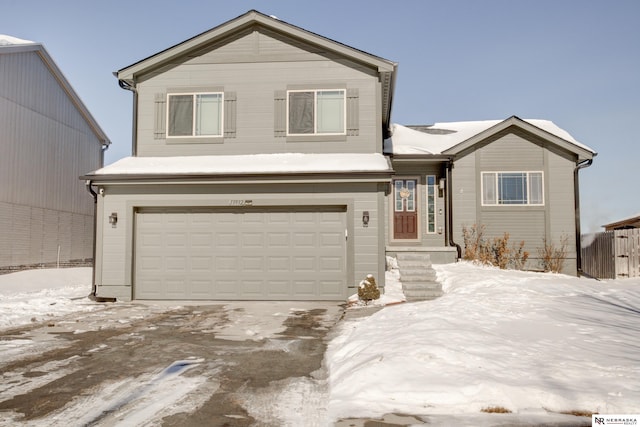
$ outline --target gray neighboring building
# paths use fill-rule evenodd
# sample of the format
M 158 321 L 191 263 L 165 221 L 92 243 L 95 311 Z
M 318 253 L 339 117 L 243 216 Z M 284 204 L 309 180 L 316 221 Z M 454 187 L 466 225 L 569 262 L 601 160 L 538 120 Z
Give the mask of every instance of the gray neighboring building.
M 93 227 L 94 205 L 79 177 L 88 170 L 103 166 L 103 150 L 111 143 L 42 45 L 35 43 L 0 35 L 0 269 L 7 270 L 89 260 L 93 257 Z
M 562 233 L 575 236 L 577 169 L 589 164 L 595 153 L 549 122 L 523 121 L 514 116 L 502 121 L 408 128 L 390 123 L 397 64 L 252 10 L 241 16 L 116 72 L 120 87 L 133 93 L 134 129 L 132 156 L 85 175 L 97 199 L 97 243 L 94 292 L 97 298 L 200 300 L 344 300 L 369 273 L 384 287 L 385 256 L 405 252 L 428 253 L 435 262 L 455 262 L 463 224 L 485 223 L 489 234 L 508 231 L 514 239 L 526 238 L 530 245 L 545 238 L 558 239 Z M 576 274 L 577 264 L 574 247 L 570 269 Z

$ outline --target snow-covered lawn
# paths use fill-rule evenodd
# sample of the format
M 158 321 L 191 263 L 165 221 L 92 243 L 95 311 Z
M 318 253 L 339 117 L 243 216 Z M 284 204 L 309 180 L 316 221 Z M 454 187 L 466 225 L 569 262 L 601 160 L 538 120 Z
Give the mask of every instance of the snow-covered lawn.
M 389 306 L 367 318 L 342 324 L 340 334 L 331 342 L 326 358 L 330 373 L 331 399 L 328 412 L 333 419 L 345 417 L 374 417 L 389 413 L 422 414 L 480 414 L 483 408 L 501 407 L 519 414 L 576 411 L 625 414 L 640 413 L 640 280 L 632 279 L 605 282 L 554 274 L 507 271 L 463 263 L 434 266 L 446 292 L 443 297 L 430 301 Z
M 387 293 L 381 300 L 387 306 L 370 316 L 341 322 L 335 330 L 326 355 L 330 396 L 326 413 L 328 425 L 341 418 L 362 417 L 376 418 L 388 413 L 399 413 L 440 417 L 491 416 L 480 413 L 486 407 L 501 407 L 525 417 L 546 417 L 549 411 L 555 413 L 570 411 L 640 414 L 640 280 L 597 281 L 560 275 L 497 270 L 465 263 L 435 266 L 446 295 L 433 301 L 393 304 L 403 300 L 397 271 L 387 272 Z M 34 270 L 0 276 L 0 328 L 6 328 L 76 312 L 100 309 L 103 305 L 89 301 L 91 269 Z M 299 409 L 291 407 L 290 417 L 282 425 L 296 425 Z
M 58 316 L 79 311 L 90 311 L 101 307 L 101 305 L 92 303 L 87 297 L 91 291 L 92 268 L 86 267 L 78 268 L 48 269 L 38 269 L 0 275 L 0 328 L 23 325 L 32 322 L 43 321 Z

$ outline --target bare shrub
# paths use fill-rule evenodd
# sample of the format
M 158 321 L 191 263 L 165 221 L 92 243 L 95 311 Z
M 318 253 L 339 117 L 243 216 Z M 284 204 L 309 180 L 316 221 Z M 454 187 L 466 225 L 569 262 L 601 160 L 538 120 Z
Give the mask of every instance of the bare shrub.
M 492 258 L 491 263 L 501 269 L 506 269 L 509 262 L 510 254 L 510 250 L 508 246 L 509 234 L 505 232 L 503 237 L 495 237 L 489 249 Z
M 543 238 L 543 247 L 538 249 L 538 252 L 543 271 L 547 272 L 558 273 L 562 271 L 567 254 L 568 242 L 568 235 L 562 235 L 558 244 Z
M 489 241 L 484 238 L 484 225 L 477 226 L 475 223 L 472 227 L 463 226 L 463 237 L 465 248 L 463 259 L 478 262 L 485 265 L 492 265 L 504 269 L 511 267 L 519 269 L 523 268 L 529 256 L 528 252 L 524 250 L 524 241 L 520 242 L 519 246 L 514 245 L 509 248 L 509 234 L 505 232 L 502 237 L 495 237 Z
M 482 224 L 479 228 L 475 223 L 473 226 L 469 227 L 463 225 L 462 229 L 463 235 L 464 247 L 465 247 L 463 259 L 468 260 L 479 260 L 479 253 L 481 249 L 485 246 L 483 234 L 484 234 L 484 227 Z
M 518 245 L 514 244 L 511 249 L 510 262 L 510 267 L 514 269 L 520 270 L 524 269 L 524 268 L 529 257 L 529 252 L 524 250 L 525 243 L 523 239 Z

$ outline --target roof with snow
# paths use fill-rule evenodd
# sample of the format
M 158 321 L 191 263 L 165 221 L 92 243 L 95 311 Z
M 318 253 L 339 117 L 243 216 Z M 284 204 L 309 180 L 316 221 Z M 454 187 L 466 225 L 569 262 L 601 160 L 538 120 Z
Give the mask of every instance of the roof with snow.
M 274 154 L 234 155 L 181 156 L 171 157 L 126 157 L 87 176 L 88 178 L 137 176 L 141 177 L 154 176 L 164 177 L 187 176 L 206 176 L 217 175 L 224 176 L 235 175 L 278 174 L 350 173 L 391 173 L 392 169 L 387 157 L 379 153 L 364 154 L 348 153 L 314 154 L 294 153 L 278 153 Z
M 16 45 L 29 44 L 34 44 L 34 42 L 32 41 L 22 39 L 7 35 L 1 34 L 0 35 L 0 46 Z
M 461 122 L 440 123 L 426 126 L 405 126 L 393 123 L 392 130 L 392 136 L 384 141 L 384 153 L 395 155 L 423 155 L 427 156 L 452 155 L 486 138 L 511 126 L 516 126 L 553 142 L 577 154 L 581 160 L 593 157 L 597 153 L 587 146 L 580 143 L 567 132 L 552 122 L 547 120 L 521 119 L 514 116 L 504 120 L 467 121 Z
M 0 34 L 0 55 L 30 52 L 35 52 L 40 58 L 51 73 L 56 79 L 71 101 L 93 131 L 97 138 L 103 146 L 109 146 L 111 142 L 106 134 L 89 111 L 53 59 L 48 53 L 43 44 L 6 35 Z

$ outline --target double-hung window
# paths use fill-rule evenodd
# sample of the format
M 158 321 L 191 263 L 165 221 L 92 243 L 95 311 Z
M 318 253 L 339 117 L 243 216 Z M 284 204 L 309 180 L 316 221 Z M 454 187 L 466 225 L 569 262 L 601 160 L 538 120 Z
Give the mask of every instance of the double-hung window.
M 292 90 L 287 92 L 287 135 L 293 135 L 346 135 L 346 89 L 328 89 L 326 90 Z
M 172 93 L 167 95 L 167 134 L 168 138 L 177 137 L 222 137 L 223 133 L 223 113 L 224 97 L 222 92 L 212 92 L 210 93 Z
M 482 172 L 482 205 L 544 205 L 543 182 L 543 172 Z

